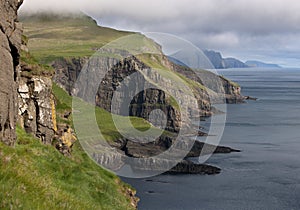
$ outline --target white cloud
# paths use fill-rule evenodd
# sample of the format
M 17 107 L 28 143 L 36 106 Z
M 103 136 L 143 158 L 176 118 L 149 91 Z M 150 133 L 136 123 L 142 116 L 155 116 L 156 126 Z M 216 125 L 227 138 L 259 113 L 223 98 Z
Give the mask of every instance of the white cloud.
M 53 11 L 68 12 L 81 10 L 91 15 L 95 18 L 102 24 L 122 29 L 142 31 L 154 31 L 171 33 L 182 36 L 199 45 L 209 48 L 219 49 L 232 54 L 243 49 L 247 51 L 248 49 L 263 48 L 267 51 L 275 48 L 279 50 L 288 46 L 293 46 L 293 51 L 300 51 L 300 45 L 292 45 L 299 42 L 300 26 L 300 0 L 163 0 L 153 0 L 149 1 L 139 0 L 55 0 L 48 1 L 36 0 L 25 0 L 22 11 Z M 287 40 L 292 37 L 291 41 Z

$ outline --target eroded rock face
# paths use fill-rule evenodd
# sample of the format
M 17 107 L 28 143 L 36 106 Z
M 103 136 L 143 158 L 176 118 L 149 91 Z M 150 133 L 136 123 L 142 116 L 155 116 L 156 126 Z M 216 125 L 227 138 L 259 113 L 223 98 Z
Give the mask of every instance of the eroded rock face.
M 78 96 L 89 102 L 94 103 L 98 106 L 106 110 L 115 114 L 128 116 L 137 116 L 149 120 L 150 115 L 156 115 L 151 118 L 160 120 L 151 123 L 158 127 L 165 127 L 165 131 L 178 132 L 181 126 L 182 120 L 180 111 L 170 103 L 171 97 L 158 86 L 155 84 L 163 84 L 165 89 L 171 92 L 172 96 L 176 96 L 179 98 L 184 99 L 182 103 L 186 103 L 186 107 L 197 107 L 196 100 L 199 106 L 198 115 L 206 117 L 212 114 L 209 96 L 204 90 L 198 89 L 194 91 L 195 100 L 191 102 L 191 98 L 184 94 L 183 91 L 174 89 L 174 82 L 170 79 L 163 77 L 158 73 L 154 71 L 134 56 L 130 56 L 121 61 L 112 58 L 105 60 L 90 60 L 82 58 L 68 60 L 64 59 L 58 60 L 54 62 L 53 66 L 56 70 L 56 74 L 54 81 L 63 88 L 70 94 L 74 93 Z M 88 81 L 89 85 L 84 84 L 74 87 L 74 85 L 83 69 L 90 69 Z M 159 125 L 162 113 L 167 116 L 166 125 Z M 101 66 L 102 70 L 107 70 L 107 72 L 96 69 L 92 66 Z M 165 58 L 161 58 L 164 62 L 169 63 Z M 125 91 L 118 90 L 125 86 Z M 172 69 L 174 67 L 170 64 L 166 64 Z M 152 112 L 158 109 L 162 112 Z M 185 120 L 189 117 L 184 116 Z M 120 88 L 120 84 L 124 85 Z M 131 104 L 128 106 L 125 104 Z
M 23 1 L 17 0 L 0 0 L 0 140 L 9 145 L 13 145 L 16 140 L 16 136 L 15 132 L 17 113 L 17 85 L 19 66 L 19 59 L 20 55 L 22 27 L 17 21 L 17 11 L 22 2 Z
M 58 59 L 53 63 L 53 67 L 54 67 L 56 72 L 53 78 L 53 79 L 58 85 L 64 89 L 71 95 L 76 81 L 82 69 L 87 62 L 89 58 L 73 58 L 68 60 L 64 59 Z
M 96 103 L 96 105 L 106 110 L 115 114 L 128 116 L 136 116 L 149 120 L 149 117 L 152 113 L 152 119 L 160 119 L 156 122 L 151 122 L 157 127 L 163 127 L 167 130 L 173 132 L 179 132 L 182 121 L 181 114 L 170 102 L 170 97 L 156 84 L 163 83 L 165 88 L 169 90 L 173 95 L 189 100 L 182 91 L 175 90 L 172 86 L 173 80 L 162 77 L 159 73 L 155 73 L 152 69 L 134 56 L 130 56 L 121 61 L 113 58 L 101 59 L 76 58 L 56 60 L 52 65 L 56 70 L 54 81 L 63 88 L 70 94 L 76 93 L 76 95 L 91 103 Z M 241 90 L 239 86 L 224 78 L 206 71 L 195 72 L 188 68 L 171 63 L 165 56 L 161 55 L 160 60 L 168 69 L 177 73 L 183 75 L 191 81 L 197 82 L 201 85 L 193 87 L 192 92 L 198 103 L 198 113 L 201 117 L 208 117 L 217 112 L 212 105 L 218 103 L 241 103 L 245 100 L 241 94 Z M 74 85 L 82 71 L 89 71 L 87 80 L 81 79 L 83 84 L 77 81 L 80 85 L 74 88 Z M 164 113 L 167 118 L 166 126 L 160 125 L 162 113 Z M 192 101 L 187 101 L 188 106 L 195 108 L 197 105 Z M 147 88 L 147 81 L 152 81 L 155 87 Z M 119 91 L 121 83 L 125 87 L 126 91 Z M 205 87 L 211 89 L 214 94 L 208 94 Z M 158 109 L 162 112 L 152 112 Z M 139 92 L 137 95 L 137 90 L 145 90 Z M 132 100 L 124 103 L 127 99 Z M 88 85 L 83 82 L 88 81 Z M 191 116 L 195 118 L 200 116 Z M 125 104 L 124 108 L 122 104 Z M 120 109 L 114 109 L 116 107 Z
M 26 131 L 26 132 L 31 133 L 40 139 L 43 143 L 47 144 L 51 144 L 56 131 L 55 114 L 55 105 L 54 98 L 52 94 L 52 81 L 51 77 L 37 76 L 30 77 L 20 77 L 18 89 L 19 109 L 19 121 Z

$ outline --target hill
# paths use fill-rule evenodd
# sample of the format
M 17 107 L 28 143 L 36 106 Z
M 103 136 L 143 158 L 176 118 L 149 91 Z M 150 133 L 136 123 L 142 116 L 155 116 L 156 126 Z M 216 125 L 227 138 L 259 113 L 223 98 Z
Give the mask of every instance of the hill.
M 100 48 L 104 45 L 114 40 L 126 35 L 133 34 L 130 32 L 126 32 L 104 27 L 98 26 L 95 20 L 85 14 L 79 13 L 72 14 L 38 13 L 37 14 L 23 15 L 20 18 L 24 25 L 24 33 L 29 39 L 28 46 L 32 55 L 41 62 L 49 64 L 57 58 L 66 57 L 78 57 L 91 56 Z

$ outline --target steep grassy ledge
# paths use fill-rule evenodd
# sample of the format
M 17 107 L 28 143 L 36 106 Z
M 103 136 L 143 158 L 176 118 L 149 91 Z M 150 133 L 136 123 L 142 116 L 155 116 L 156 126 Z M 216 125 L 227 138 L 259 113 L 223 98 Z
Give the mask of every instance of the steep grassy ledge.
M 21 128 L 17 129 L 18 140 L 15 148 L 9 147 L 1 143 L 0 144 L 0 209 L 121 209 L 135 209 L 136 200 L 131 197 L 136 192 L 121 181 L 118 177 L 107 171 L 101 168 L 92 161 L 81 148 L 78 142 L 74 145 L 71 159 L 63 156 L 52 146 L 41 144 L 38 140 L 25 133 Z

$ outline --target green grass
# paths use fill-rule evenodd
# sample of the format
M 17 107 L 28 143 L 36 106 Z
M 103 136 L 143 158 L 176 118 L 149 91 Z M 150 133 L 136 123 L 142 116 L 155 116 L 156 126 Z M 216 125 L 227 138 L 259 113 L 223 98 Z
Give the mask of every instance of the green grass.
M 58 152 L 53 146 L 48 146 L 41 144 L 38 140 L 27 134 L 21 129 L 17 127 L 18 142 L 14 148 L 0 143 L 0 209 L 70 209 L 74 210 L 79 209 L 134 209 L 130 204 L 130 199 L 124 193 L 129 187 L 121 182 L 118 177 L 96 165 L 85 153 L 77 142 L 73 148 L 73 154 L 71 158 L 65 157 Z
M 207 90 L 207 88 L 198 82 L 190 79 L 179 73 L 173 71 L 167 66 L 162 62 L 163 58 L 162 55 L 155 54 L 141 54 L 143 55 L 138 55 L 137 58 L 139 59 L 148 66 L 152 68 L 158 72 L 161 75 L 166 78 L 171 79 L 173 83 L 177 84 L 179 86 L 180 84 L 190 88 L 192 90 L 198 93 L 199 89 L 205 91 Z M 171 96 L 169 96 L 169 101 L 170 105 L 171 105 L 178 110 L 179 110 L 179 106 L 175 99 Z M 181 89 L 183 90 L 183 91 L 188 89 L 185 88 Z
M 56 105 L 56 111 L 59 112 L 67 110 L 67 111 L 71 111 L 72 107 L 72 96 L 69 95 L 66 91 L 61 88 L 55 83 L 53 83 L 52 90 L 55 96 L 57 104 Z
M 55 71 L 54 70 L 53 68 L 47 65 L 41 64 L 39 63 L 37 59 L 33 57 L 30 53 L 25 51 L 21 51 L 20 58 L 21 64 L 22 66 L 26 66 L 26 68 L 23 68 L 22 74 L 23 76 L 27 76 L 38 75 L 36 76 L 45 75 L 53 75 Z M 29 70 L 31 71 L 24 71 L 24 69 Z
M 238 88 L 236 87 L 240 87 L 240 85 L 239 84 L 228 79 L 223 76 L 220 76 L 220 77 L 232 85 L 232 86 Z
M 137 57 L 144 63 L 148 66 L 158 71 L 158 73 L 167 78 L 171 79 L 173 82 L 178 83 L 183 83 L 191 88 L 199 88 L 202 90 L 206 90 L 206 88 L 201 84 L 193 80 L 189 79 L 183 75 L 182 74 L 169 70 L 171 69 L 161 62 L 163 61 L 162 55 L 144 54 L 142 55 L 138 55 Z
M 91 56 L 101 47 L 110 42 L 124 36 L 134 34 L 130 32 L 126 32 L 98 26 L 96 22 L 91 18 L 83 14 L 69 14 L 65 15 L 47 14 L 36 14 L 29 16 L 21 16 L 19 21 L 23 22 L 25 35 L 28 37 L 28 46 L 33 56 L 43 63 L 48 64 L 58 58 Z
M 95 115 L 96 117 L 97 124 L 105 140 L 109 141 L 113 141 L 118 139 L 122 137 L 122 136 L 116 127 L 112 117 L 120 124 L 119 130 L 120 128 L 123 133 L 130 135 L 129 125 L 127 120 L 129 119 L 131 123 L 134 128 L 140 131 L 146 131 L 152 128 L 154 133 L 153 134 L 161 133 L 162 131 L 154 127 L 148 122 L 144 119 L 136 117 L 126 117 L 122 116 L 114 115 L 101 108 L 93 106 L 87 103 L 83 102 L 79 100 L 80 105 L 80 109 L 83 114 L 79 117 L 83 123 L 82 127 L 87 126 L 86 131 L 90 136 L 88 125 L 90 125 L 85 122 L 89 122 Z M 53 89 L 54 94 L 57 101 L 57 111 L 58 115 L 65 110 L 71 110 L 72 104 L 72 97 L 67 94 L 63 89 L 54 84 Z M 71 120 L 69 123 L 72 124 Z

